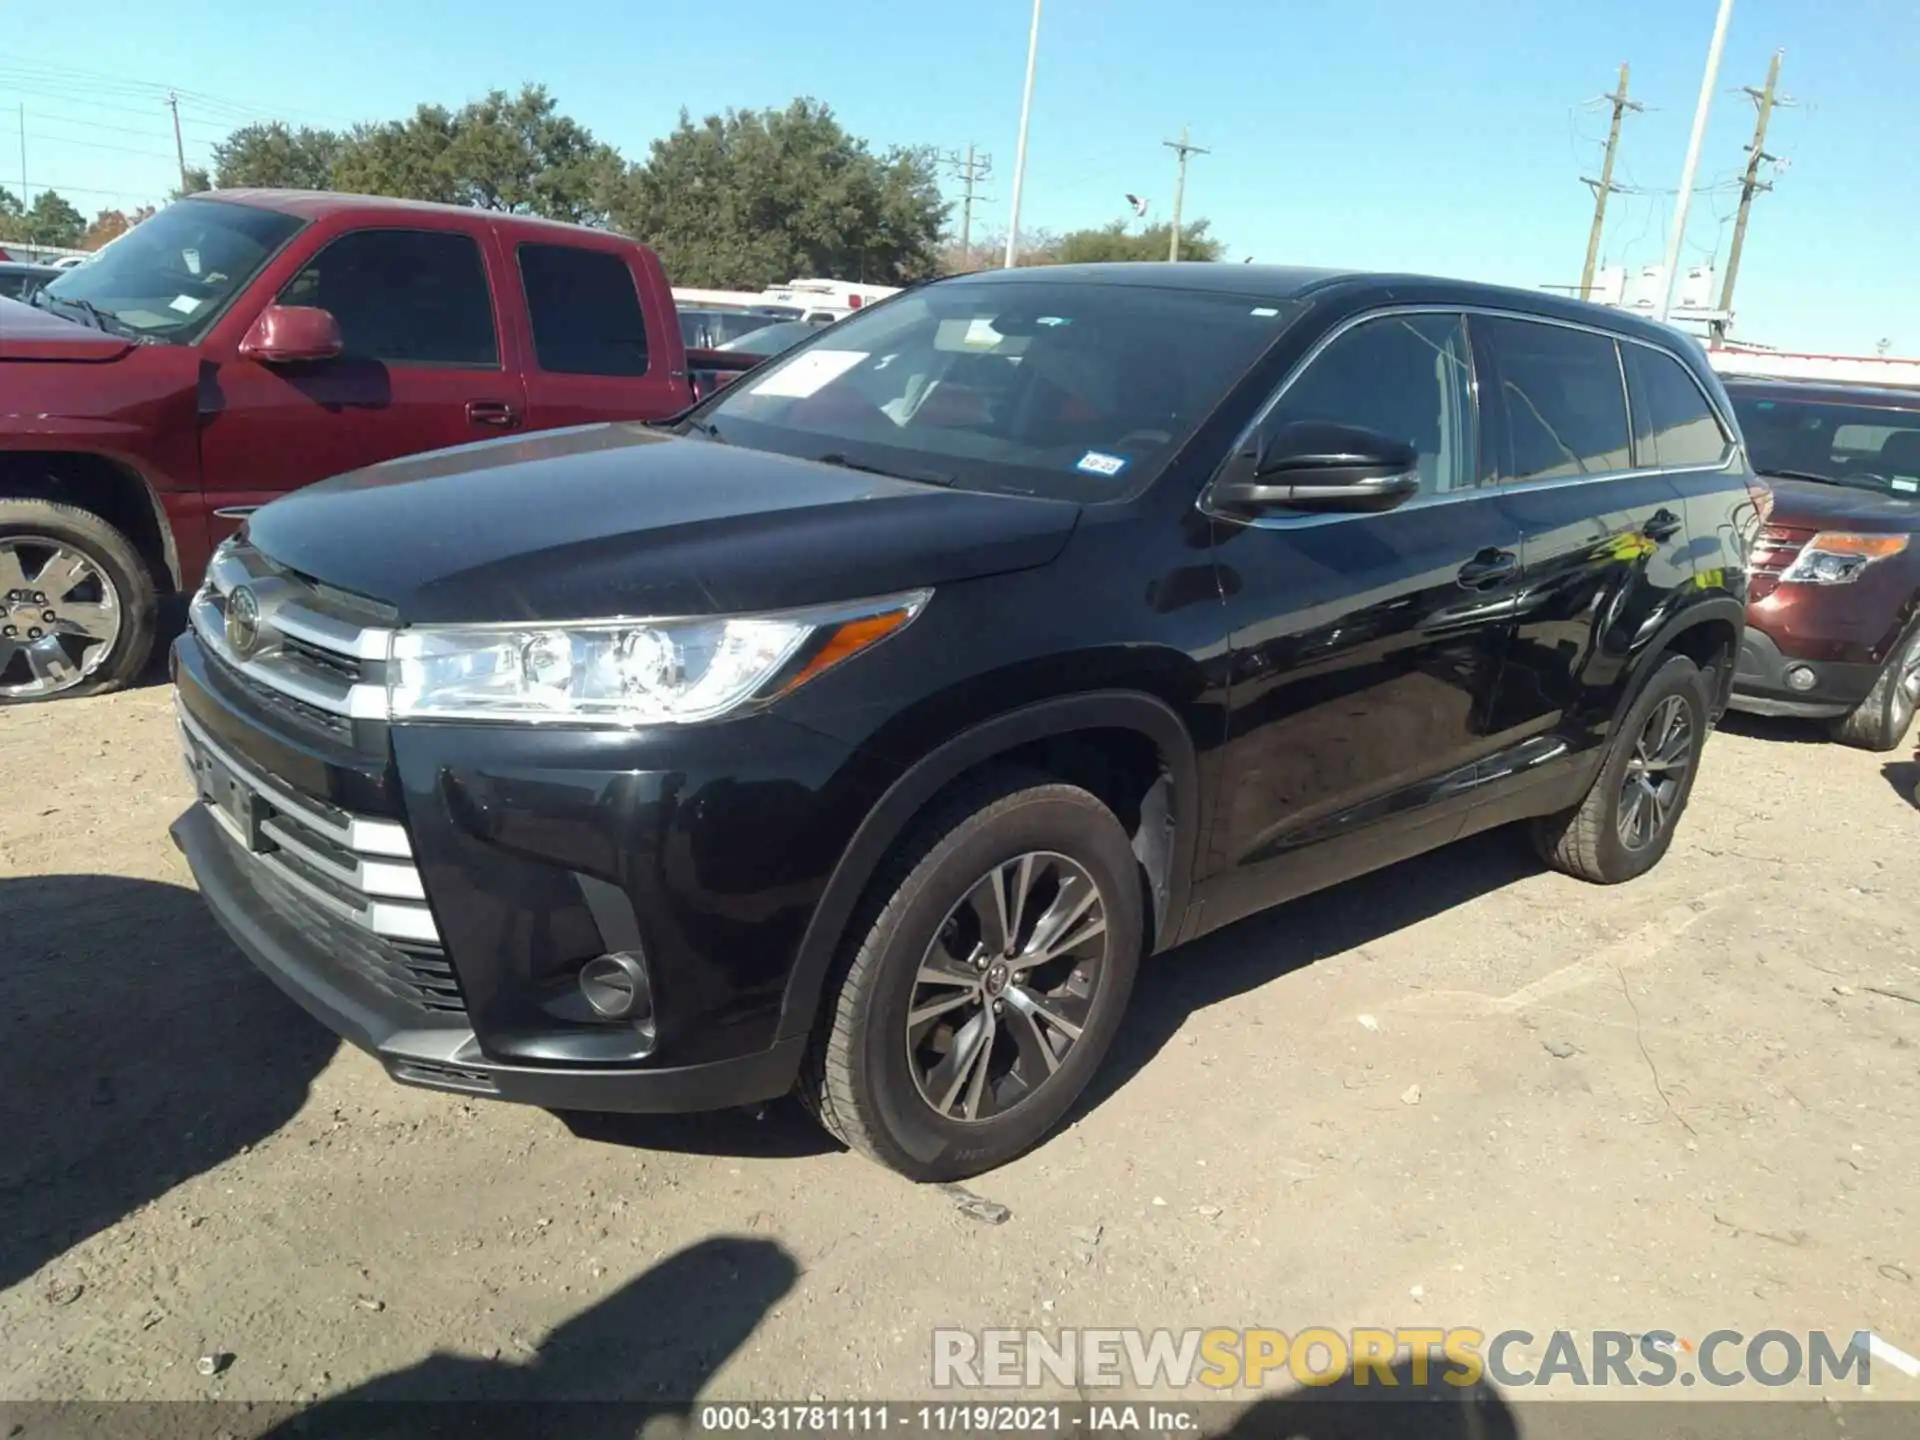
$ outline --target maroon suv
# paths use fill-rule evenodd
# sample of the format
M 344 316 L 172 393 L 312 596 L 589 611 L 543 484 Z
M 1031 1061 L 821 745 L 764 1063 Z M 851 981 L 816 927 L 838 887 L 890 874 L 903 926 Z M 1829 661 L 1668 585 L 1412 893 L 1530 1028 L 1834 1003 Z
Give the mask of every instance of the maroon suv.
M 1774 509 L 1752 554 L 1747 627 L 1731 704 L 1750 713 L 1826 718 L 1836 739 L 1882 752 L 1897 748 L 1913 722 L 1920 691 L 1920 391 L 1797 382 L 1729 379 L 1726 384 L 1746 439 L 1752 465 L 1774 488 Z

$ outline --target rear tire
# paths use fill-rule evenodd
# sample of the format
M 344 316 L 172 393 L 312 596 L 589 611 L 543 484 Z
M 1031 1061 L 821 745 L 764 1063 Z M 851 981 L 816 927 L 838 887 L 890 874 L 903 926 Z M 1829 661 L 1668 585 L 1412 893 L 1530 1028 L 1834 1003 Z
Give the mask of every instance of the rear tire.
M 1836 741 L 1869 751 L 1883 753 L 1897 749 L 1913 724 L 1916 708 L 1920 708 L 1920 623 L 1916 623 L 1897 643 L 1869 694 L 1851 713 L 1831 723 L 1830 734 Z
M 1541 860 L 1551 867 L 1595 884 L 1618 884 L 1646 873 L 1665 855 L 1687 804 L 1708 730 L 1711 705 L 1700 670 L 1690 658 L 1675 655 L 1663 660 L 1622 720 L 1606 759 L 1580 805 L 1533 822 L 1531 837 Z
M 1118 1030 L 1144 944 L 1143 896 L 1137 860 L 1123 826 L 1092 793 L 1038 775 L 1006 771 L 967 786 L 929 817 L 884 869 L 847 933 L 852 950 L 836 988 L 830 991 L 801 1080 L 801 1096 L 826 1128 L 852 1148 L 916 1181 L 952 1181 L 995 1168 L 1040 1143 L 1080 1097 Z
M 157 597 L 152 572 L 129 538 L 91 512 L 58 502 L 33 499 L 0 499 L 0 706 L 96 694 L 120 688 L 142 672 L 152 652 L 157 621 Z M 69 574 L 82 577 L 68 589 L 60 590 Z

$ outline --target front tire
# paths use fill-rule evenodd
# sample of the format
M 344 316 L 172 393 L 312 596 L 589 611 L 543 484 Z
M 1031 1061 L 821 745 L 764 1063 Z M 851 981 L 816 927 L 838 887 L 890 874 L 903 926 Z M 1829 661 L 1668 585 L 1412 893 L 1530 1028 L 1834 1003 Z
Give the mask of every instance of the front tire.
M 1667 852 L 1690 794 L 1709 727 L 1711 709 L 1702 673 L 1690 658 L 1672 655 L 1661 663 L 1623 719 L 1607 757 L 1584 800 L 1574 808 L 1533 822 L 1532 837 L 1537 853 L 1548 866 L 1595 884 L 1615 884 L 1634 879 L 1652 869 Z
M 951 1181 L 993 1169 L 1040 1143 L 1079 1098 L 1119 1029 L 1144 944 L 1143 895 L 1137 858 L 1118 819 L 1090 792 L 1036 775 L 1007 773 L 970 785 L 931 817 L 885 870 L 848 935 L 855 948 L 815 1036 L 802 1084 L 803 1097 L 824 1125 L 852 1148 L 916 1181 Z
M 1920 703 L 1920 624 L 1916 624 L 1896 645 L 1868 696 L 1850 713 L 1831 723 L 1832 738 L 1857 748 L 1882 753 L 1898 748 L 1911 726 Z
M 152 573 L 134 545 L 122 533 L 93 513 L 52 500 L 0 500 L 0 706 L 116 690 L 140 674 L 151 654 L 156 626 L 157 599 Z

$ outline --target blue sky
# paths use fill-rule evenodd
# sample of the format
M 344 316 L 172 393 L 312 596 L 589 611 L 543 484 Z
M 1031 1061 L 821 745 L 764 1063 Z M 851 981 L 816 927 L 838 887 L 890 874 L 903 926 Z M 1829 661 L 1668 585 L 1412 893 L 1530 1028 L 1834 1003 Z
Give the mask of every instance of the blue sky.
M 1650 192 L 1615 197 L 1603 253 L 1631 265 L 1661 260 L 1716 0 L 1115 0 L 1045 0 L 1022 226 L 1063 230 L 1120 217 L 1128 190 L 1150 196 L 1163 217 L 1173 195 L 1173 154 L 1160 144 L 1185 124 L 1212 153 L 1192 160 L 1187 214 L 1207 217 L 1238 259 L 1419 270 L 1530 286 L 1577 281 L 1592 205 L 1580 174 L 1596 174 L 1606 115 L 1581 103 L 1609 89 L 1624 59 L 1646 113 L 1628 118 L 1618 179 Z M 637 158 L 678 116 L 817 96 L 873 143 L 979 144 L 995 161 L 977 228 L 1003 228 L 1014 155 L 1030 0 L 975 0 L 961 7 L 846 0 L 731 0 L 723 5 L 593 0 L 530 9 L 522 0 L 340 0 L 297 6 L 206 0 L 186 7 L 150 0 L 0 5 L 0 184 L 19 190 L 19 106 L 25 104 L 29 182 L 55 182 L 85 210 L 160 198 L 173 181 L 170 123 L 148 86 L 177 86 L 191 163 L 236 121 L 273 116 L 322 125 L 401 115 L 423 100 L 455 105 L 486 89 L 540 80 L 594 133 Z M 1908 225 L 1919 221 L 1920 11 L 1911 0 L 1736 0 L 1699 183 L 1729 182 L 1742 164 L 1754 110 L 1733 88 L 1762 82 L 1771 51 L 1784 47 L 1783 90 L 1801 103 L 1778 114 L 1767 148 L 1791 162 L 1756 206 L 1738 293 L 1739 337 L 1794 348 L 1920 354 L 1920 291 L 1912 285 Z M 1724 187 L 1695 196 L 1684 261 L 1724 256 L 1736 194 Z

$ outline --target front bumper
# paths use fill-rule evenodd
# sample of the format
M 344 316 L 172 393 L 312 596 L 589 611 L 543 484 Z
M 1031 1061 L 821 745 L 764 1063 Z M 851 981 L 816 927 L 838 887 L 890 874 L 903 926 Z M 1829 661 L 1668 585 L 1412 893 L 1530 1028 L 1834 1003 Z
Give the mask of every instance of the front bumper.
M 1785 654 L 1770 635 L 1750 623 L 1746 628 L 1734 677 L 1731 708 L 1753 714 L 1813 718 L 1834 718 L 1851 712 L 1864 699 L 1874 684 L 1881 667 L 1871 663 L 1822 660 L 1804 660 Z M 1789 667 L 1804 663 L 1813 673 L 1815 684 L 1809 689 L 1794 689 L 1785 680 Z
M 242 950 L 285 992 L 338 1035 L 375 1055 L 399 1082 L 566 1109 L 680 1112 L 759 1102 L 791 1089 L 807 1038 L 783 1008 L 803 933 L 837 860 L 889 775 L 856 760 L 849 745 L 768 717 L 674 734 L 472 725 L 384 727 L 343 737 L 303 732 L 257 700 L 187 635 L 174 648 L 175 699 L 189 730 L 220 763 L 264 795 L 267 819 L 254 826 L 200 800 L 171 829 L 216 917 Z M 351 880 L 357 861 L 350 844 L 330 849 L 282 821 L 314 813 L 334 827 L 358 825 L 411 862 L 377 872 L 413 892 L 430 922 L 388 903 L 342 904 L 329 878 L 275 848 L 275 837 L 294 833 Z M 584 962 L 611 950 L 643 953 L 653 982 L 651 1026 L 602 1021 L 579 1006 L 576 976 Z

